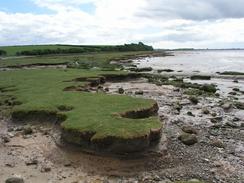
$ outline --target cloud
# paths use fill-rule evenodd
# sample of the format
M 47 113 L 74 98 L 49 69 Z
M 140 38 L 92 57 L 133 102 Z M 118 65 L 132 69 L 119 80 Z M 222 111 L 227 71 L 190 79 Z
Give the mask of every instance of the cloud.
M 199 20 L 219 19 L 228 18 L 244 18 L 244 12 L 242 7 L 244 7 L 244 0 L 232 0 L 234 1 L 226 0 L 170 0 L 147 0 L 147 5 L 144 9 L 140 10 L 137 14 L 139 16 L 151 18 L 167 19 L 182 18 L 182 19 Z
M 68 44 L 121 44 L 142 41 L 155 47 L 160 48 L 187 47 L 195 47 L 200 48 L 226 46 L 237 47 L 244 46 L 244 29 L 244 18 L 243 14 L 240 10 L 244 2 L 238 1 L 232 2 L 225 0 L 207 0 L 203 1 L 183 0 L 122 0 L 48 0 L 31 0 L 37 6 L 51 10 L 52 14 L 18 13 L 11 13 L 0 10 L 0 45 L 33 44 L 49 44 L 53 43 Z M 83 7 L 88 5 L 96 8 L 93 12 L 85 11 Z

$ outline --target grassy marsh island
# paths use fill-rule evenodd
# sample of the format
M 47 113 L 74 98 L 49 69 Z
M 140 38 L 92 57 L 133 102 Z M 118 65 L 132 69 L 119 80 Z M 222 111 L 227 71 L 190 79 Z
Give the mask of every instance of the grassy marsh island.
M 67 142 L 98 150 L 119 153 L 140 151 L 150 146 L 151 142 L 160 138 L 160 133 L 162 125 L 156 116 L 158 108 L 156 102 L 152 100 L 140 99 L 122 95 L 107 95 L 103 92 L 99 92 L 99 90 L 95 93 L 86 92 L 87 87 L 97 87 L 105 82 L 108 78 L 127 77 L 128 73 L 121 71 L 103 71 L 109 63 L 110 59 L 120 56 L 121 57 L 129 55 L 132 53 L 117 53 L 104 54 L 86 55 L 80 57 L 86 61 L 90 59 L 94 60 L 94 64 L 91 68 L 96 66 L 100 67 L 94 70 L 89 69 L 50 69 L 16 70 L 4 72 L 0 72 L 0 87 L 2 90 L 1 95 L 3 105 L 14 98 L 13 108 L 9 111 L 14 121 L 29 121 L 34 120 L 41 121 L 49 119 L 55 120 L 50 122 L 55 123 L 55 121 L 59 121 L 62 128 L 62 137 Z M 54 56 L 53 60 L 48 58 L 38 57 L 32 58 L 26 62 L 26 59 L 8 60 L 0 64 L 6 66 L 6 62 L 12 66 L 34 64 L 46 62 L 50 64 L 60 61 L 59 57 Z M 61 59 L 71 59 L 74 57 L 68 56 Z M 135 55 L 141 53 L 136 51 Z M 142 113 L 148 113 L 143 116 Z M 5 50 L 13 50 L 9 48 Z

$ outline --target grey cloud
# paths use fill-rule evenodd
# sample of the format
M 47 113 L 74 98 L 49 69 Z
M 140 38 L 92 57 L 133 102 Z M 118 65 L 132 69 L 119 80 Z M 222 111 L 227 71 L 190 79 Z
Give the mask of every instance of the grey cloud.
M 244 5 L 244 0 L 147 0 L 148 6 L 136 14 L 141 17 L 167 19 L 181 18 L 185 19 L 194 20 L 208 20 L 212 19 L 235 18 L 240 18 L 244 17 L 244 13 L 243 9 Z

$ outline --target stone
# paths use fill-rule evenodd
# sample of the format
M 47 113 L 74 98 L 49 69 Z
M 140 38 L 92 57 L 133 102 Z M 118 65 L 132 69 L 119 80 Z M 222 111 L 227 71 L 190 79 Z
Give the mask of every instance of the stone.
M 221 148 L 225 148 L 225 145 L 221 140 L 217 139 L 213 139 L 210 144 L 215 147 Z
M 189 116 L 195 117 L 195 115 L 190 111 L 188 111 L 187 114 Z
M 183 108 L 181 104 L 177 102 L 178 103 L 176 103 L 173 105 L 174 109 L 178 111 L 179 112 L 180 112 L 182 108 Z
M 51 170 L 51 167 L 47 165 L 44 165 L 41 169 L 42 174 L 43 173 L 52 171 Z
M 233 107 L 231 103 L 226 103 L 222 105 L 222 108 L 226 111 L 228 111 L 232 109 L 232 107 Z
M 238 124 L 237 124 L 233 122 L 226 122 L 225 126 L 228 127 L 235 128 L 239 128 Z
M 191 126 L 183 126 L 182 129 L 183 132 L 191 134 L 197 134 L 197 130 L 195 129 Z
M 123 88 L 119 88 L 118 91 L 119 94 L 124 94 L 124 89 Z
M 233 91 L 238 92 L 241 90 L 238 88 L 233 88 Z
M 1 137 L 4 143 L 6 143 L 10 142 L 10 138 L 9 137 L 5 135 L 6 136 L 3 136 Z
M 178 138 L 183 144 L 191 146 L 189 145 L 193 145 L 198 142 L 196 135 L 194 134 L 182 133 L 184 134 L 181 134 Z
M 215 112 L 211 114 L 214 118 L 215 117 L 217 116 L 217 113 Z
M 137 91 L 135 91 L 135 95 L 143 95 L 144 92 L 141 90 Z
M 241 120 L 239 119 L 241 118 L 235 117 L 233 118 L 233 122 L 237 122 Z
M 31 127 L 30 126 L 26 126 L 23 130 L 23 135 L 29 135 L 33 133 L 33 131 Z
M 12 162 L 8 163 L 6 163 L 5 166 L 8 167 L 12 168 L 15 167 L 15 164 Z
M 5 183 L 24 183 L 24 179 L 20 177 L 14 176 L 15 177 L 11 177 L 6 180 Z
M 208 115 L 206 114 L 210 114 L 210 112 L 207 108 L 203 108 L 202 111 L 202 113 Z
M 213 123 L 218 123 L 222 121 L 223 119 L 223 117 L 222 116 L 218 116 L 218 117 L 211 118 L 210 121 Z
M 232 81 L 235 83 L 239 83 L 240 82 L 236 79 Z
M 33 158 L 25 162 L 25 163 L 27 166 L 36 165 L 38 164 L 38 160 L 35 158 Z

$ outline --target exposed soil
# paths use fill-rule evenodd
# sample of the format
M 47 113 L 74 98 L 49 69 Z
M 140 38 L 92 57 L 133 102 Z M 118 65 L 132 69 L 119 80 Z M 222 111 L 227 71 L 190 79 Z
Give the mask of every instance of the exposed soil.
M 21 175 L 27 183 L 36 182 L 106 182 L 172 182 L 178 180 L 198 179 L 213 183 L 225 182 L 230 183 L 242 183 L 244 179 L 244 115 L 243 110 L 237 109 L 231 105 L 220 106 L 224 98 L 206 98 L 198 97 L 199 101 L 198 105 L 192 104 L 189 100 L 189 96 L 183 94 L 183 90 L 170 86 L 157 86 L 153 84 L 149 84 L 142 79 L 127 82 L 105 83 L 102 87 L 107 89 L 107 93 L 118 94 L 118 89 L 122 87 L 126 95 L 131 95 L 135 97 L 151 98 L 157 101 L 159 108 L 159 115 L 162 120 L 164 127 L 161 140 L 158 145 L 153 147 L 145 152 L 127 155 L 118 155 L 94 154 L 94 152 L 85 152 L 76 147 L 64 145 L 60 140 L 60 132 L 59 127 L 49 123 L 34 123 L 30 126 L 33 131 L 29 134 L 25 134 L 25 128 L 23 128 L 23 123 L 13 123 L 5 119 L 0 120 L 0 136 L 3 137 L 0 146 L 0 182 L 3 182 L 14 174 Z M 194 145 L 189 146 L 184 144 L 178 138 L 184 131 L 196 133 L 197 141 Z M 188 115 L 190 111 L 192 115 Z

